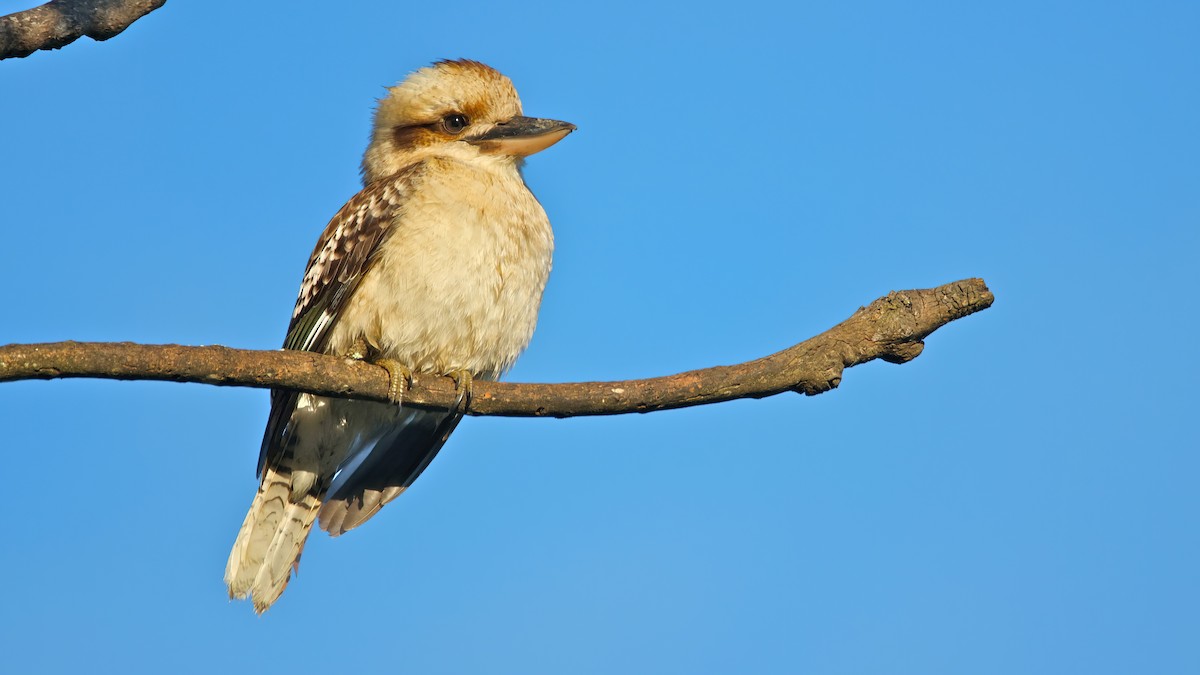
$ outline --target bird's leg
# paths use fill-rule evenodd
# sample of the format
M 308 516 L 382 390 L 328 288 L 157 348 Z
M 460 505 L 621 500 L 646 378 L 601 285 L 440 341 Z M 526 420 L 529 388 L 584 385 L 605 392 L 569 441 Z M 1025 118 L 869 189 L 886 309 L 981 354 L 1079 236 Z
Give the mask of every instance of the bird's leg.
M 364 337 L 358 337 L 355 341 L 343 356 L 344 358 L 358 360 L 366 360 L 370 350 L 369 344 Z
M 413 377 L 411 369 L 405 365 L 392 359 L 380 358 L 373 361 L 375 365 L 382 367 L 388 371 L 390 379 L 388 398 L 397 405 L 401 405 L 405 394 L 412 385 Z
M 473 375 L 469 370 L 461 369 L 447 374 L 453 379 L 455 384 L 456 396 L 455 400 L 449 411 L 456 417 L 463 414 L 469 405 L 471 400 L 471 394 L 473 383 Z

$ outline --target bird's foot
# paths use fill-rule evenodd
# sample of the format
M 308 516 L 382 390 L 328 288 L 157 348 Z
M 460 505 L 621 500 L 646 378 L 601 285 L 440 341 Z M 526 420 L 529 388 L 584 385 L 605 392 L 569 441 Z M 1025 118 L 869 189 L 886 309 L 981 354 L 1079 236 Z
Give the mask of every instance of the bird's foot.
M 405 394 L 412 385 L 413 377 L 411 369 L 397 361 L 385 358 L 381 358 L 372 362 L 376 365 L 382 367 L 388 371 L 390 380 L 388 398 L 397 405 L 401 405 Z
M 453 379 L 455 384 L 456 396 L 455 400 L 449 411 L 456 415 L 462 415 L 470 405 L 473 382 L 473 375 L 469 370 L 461 369 L 447 374 Z

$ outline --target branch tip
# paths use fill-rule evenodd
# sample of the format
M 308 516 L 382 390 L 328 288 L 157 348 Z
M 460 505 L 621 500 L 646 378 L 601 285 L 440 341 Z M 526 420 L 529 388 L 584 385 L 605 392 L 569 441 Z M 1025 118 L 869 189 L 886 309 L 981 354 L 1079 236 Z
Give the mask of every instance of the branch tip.
M 114 37 L 128 28 L 135 21 L 165 4 L 165 0 L 52 0 L 42 5 L 0 17 L 0 59 L 28 56 L 38 50 L 60 49 L 85 35 L 99 42 Z

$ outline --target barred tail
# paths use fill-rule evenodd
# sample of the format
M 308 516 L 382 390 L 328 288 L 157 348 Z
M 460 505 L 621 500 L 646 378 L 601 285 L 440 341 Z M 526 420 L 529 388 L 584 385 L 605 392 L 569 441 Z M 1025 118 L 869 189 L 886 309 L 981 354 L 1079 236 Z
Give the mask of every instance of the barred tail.
M 310 481 L 294 481 L 291 471 L 266 469 L 258 492 L 242 525 L 228 560 L 225 577 L 231 599 L 251 597 L 256 611 L 261 614 L 278 599 L 286 587 L 293 570 L 298 569 L 299 561 L 305 542 L 316 519 L 322 501 L 305 489 L 296 495 L 293 485 Z

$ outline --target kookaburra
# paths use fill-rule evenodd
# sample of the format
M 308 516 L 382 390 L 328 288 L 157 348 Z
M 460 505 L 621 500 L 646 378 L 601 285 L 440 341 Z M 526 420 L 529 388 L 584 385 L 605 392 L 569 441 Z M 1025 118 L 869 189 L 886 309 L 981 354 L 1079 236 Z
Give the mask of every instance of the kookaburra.
M 283 348 L 365 359 L 384 365 L 392 375 L 394 398 L 399 399 L 410 372 L 450 373 L 464 393 L 473 379 L 495 379 L 511 367 L 531 338 L 551 264 L 553 237 L 548 218 L 520 175 L 523 158 L 551 146 L 576 128 L 567 122 L 525 117 L 511 80 L 482 63 L 462 60 L 441 62 L 414 72 L 380 101 L 362 164 L 363 189 L 342 207 L 325 228 L 308 263 Z M 224 577 L 232 598 L 251 597 L 258 613 L 270 608 L 286 587 L 315 520 L 334 537 L 362 524 L 412 484 L 436 454 L 461 417 L 461 412 L 422 411 L 385 403 L 339 399 L 279 390 L 271 392 L 271 408 L 259 459 L 260 487 L 233 546 Z

